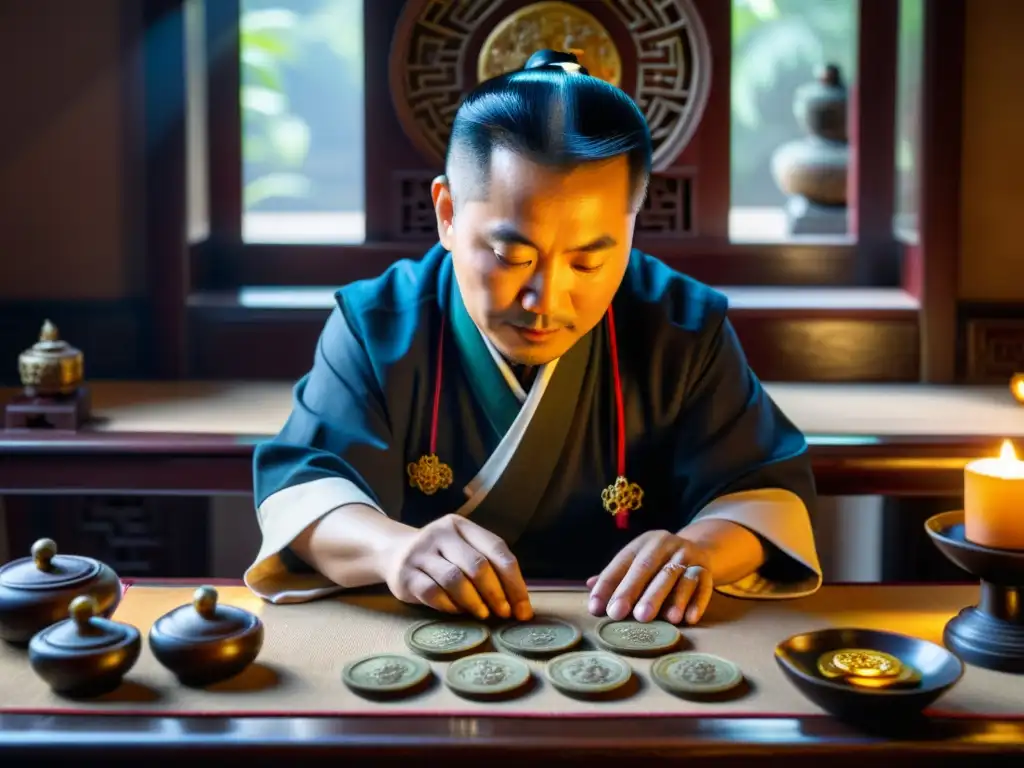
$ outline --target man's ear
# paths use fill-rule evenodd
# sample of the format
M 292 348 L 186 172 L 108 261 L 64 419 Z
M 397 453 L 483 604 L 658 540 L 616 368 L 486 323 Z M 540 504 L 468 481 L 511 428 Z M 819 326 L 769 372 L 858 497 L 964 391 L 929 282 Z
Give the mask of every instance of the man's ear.
M 454 240 L 453 222 L 454 216 L 454 207 L 446 175 L 441 175 L 432 180 L 431 193 L 437 221 L 439 239 L 443 247 L 450 252 L 453 248 Z

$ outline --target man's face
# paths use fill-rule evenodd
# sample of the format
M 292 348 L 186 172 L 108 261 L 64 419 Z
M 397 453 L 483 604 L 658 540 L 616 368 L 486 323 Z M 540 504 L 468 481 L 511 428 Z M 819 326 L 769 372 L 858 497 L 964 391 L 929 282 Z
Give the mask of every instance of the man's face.
M 561 356 L 601 321 L 623 279 L 631 246 L 635 217 L 629 204 L 629 166 L 625 155 L 563 172 L 542 167 L 508 150 L 496 149 L 493 153 L 486 201 L 461 201 L 453 221 L 450 196 L 442 181 L 435 182 L 434 198 L 442 244 L 453 254 L 455 276 L 469 314 L 505 358 L 524 365 L 540 365 Z

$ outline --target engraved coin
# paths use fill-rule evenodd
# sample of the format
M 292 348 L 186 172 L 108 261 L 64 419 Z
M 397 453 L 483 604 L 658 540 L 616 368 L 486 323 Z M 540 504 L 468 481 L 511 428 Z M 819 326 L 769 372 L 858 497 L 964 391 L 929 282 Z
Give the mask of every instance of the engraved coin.
M 530 655 L 551 654 L 564 652 L 576 646 L 582 640 L 582 633 L 576 626 L 558 619 L 546 617 L 536 617 L 529 621 L 506 625 L 497 631 L 495 637 L 504 648 L 514 652 Z
M 551 684 L 561 690 L 572 693 L 595 694 L 606 693 L 617 689 L 628 683 L 632 676 L 632 669 L 625 661 L 609 653 L 598 651 L 583 651 L 565 654 L 550 661 L 547 666 L 546 675 Z
M 375 654 L 354 661 L 345 666 L 342 672 L 342 680 L 349 686 L 359 691 L 374 693 L 391 693 L 409 690 L 424 682 L 432 673 L 429 665 L 420 659 L 397 654 Z
M 727 660 L 707 653 L 689 652 L 682 652 L 661 657 L 651 665 L 651 675 L 662 688 L 672 693 L 704 695 L 720 693 L 730 690 L 742 682 L 743 676 L 738 666 Z
M 469 621 L 445 620 L 432 620 L 415 624 L 407 630 L 405 637 L 406 644 L 414 651 L 427 656 L 447 656 L 460 654 L 479 647 L 489 639 L 490 633 L 485 626 Z
M 818 670 L 823 676 L 832 678 L 839 677 L 883 678 L 899 676 L 903 666 L 899 659 L 889 654 L 877 651 L 860 649 L 843 649 L 822 654 L 818 659 Z
M 506 694 L 522 687 L 531 679 L 531 671 L 525 662 L 512 656 L 500 653 L 481 653 L 461 658 L 451 663 L 446 674 L 446 682 L 455 692 L 472 695 L 491 695 Z
M 664 653 L 674 648 L 679 642 L 681 635 L 678 629 L 673 625 L 664 621 L 641 622 L 630 620 L 618 620 L 606 619 L 597 624 L 596 635 L 598 643 L 608 651 L 645 655 Z

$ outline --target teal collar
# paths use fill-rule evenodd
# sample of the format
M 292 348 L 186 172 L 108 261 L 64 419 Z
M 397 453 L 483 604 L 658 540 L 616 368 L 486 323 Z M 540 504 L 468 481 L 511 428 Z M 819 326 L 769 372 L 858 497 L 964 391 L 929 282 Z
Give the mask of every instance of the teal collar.
M 470 316 L 464 304 L 454 274 L 451 281 L 450 310 L 453 334 L 460 352 L 460 356 L 465 366 L 470 387 L 500 441 L 505 436 L 520 411 L 521 405 L 494 360 L 480 330 Z

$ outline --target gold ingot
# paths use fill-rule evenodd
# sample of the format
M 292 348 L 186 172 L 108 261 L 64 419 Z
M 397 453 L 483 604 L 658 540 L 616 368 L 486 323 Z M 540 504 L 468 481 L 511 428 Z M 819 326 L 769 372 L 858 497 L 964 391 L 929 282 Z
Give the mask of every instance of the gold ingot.
M 856 687 L 875 689 L 908 688 L 916 686 L 921 680 L 921 675 L 918 670 L 905 664 L 898 675 L 887 677 L 867 677 L 849 676 L 845 678 L 845 682 Z

